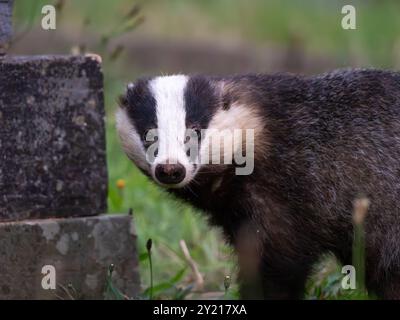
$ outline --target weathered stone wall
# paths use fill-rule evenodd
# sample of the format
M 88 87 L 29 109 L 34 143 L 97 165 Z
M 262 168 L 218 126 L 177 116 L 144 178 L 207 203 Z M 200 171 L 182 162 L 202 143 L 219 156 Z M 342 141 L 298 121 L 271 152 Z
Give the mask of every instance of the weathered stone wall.
M 106 212 L 107 182 L 103 95 L 103 82 L 99 58 L 93 54 L 88 56 L 43 56 L 25 57 L 5 56 L 0 61 L 0 221 L 20 220 L 31 218 L 38 218 L 93 215 Z
M 108 268 L 110 264 L 114 264 L 115 268 L 112 278 L 113 285 L 130 298 L 134 298 L 139 291 L 138 263 L 136 253 L 136 235 L 132 223 L 132 217 L 127 215 L 104 215 L 93 217 L 58 219 L 31 220 L 16 222 L 0 223 L 0 299 L 88 299 L 117 298 L 113 296 L 106 297 L 105 293 Z M 44 290 L 41 283 L 43 278 L 42 269 L 46 265 L 55 266 L 57 288 L 53 290 Z M 69 289 L 69 295 L 62 287 Z
M 103 92 L 103 82 L 100 57 L 95 55 L 75 56 L 3 56 L 11 38 L 11 23 L 12 1 L 0 0 L 0 299 L 86 299 L 121 298 L 119 292 L 133 299 L 140 293 L 136 239 L 131 215 L 98 215 L 106 212 L 107 178 Z M 108 269 L 111 264 L 115 267 L 111 280 L 115 293 L 107 296 Z M 49 277 L 53 278 L 54 287 L 45 284 Z M 54 271 L 44 270 L 45 265 Z

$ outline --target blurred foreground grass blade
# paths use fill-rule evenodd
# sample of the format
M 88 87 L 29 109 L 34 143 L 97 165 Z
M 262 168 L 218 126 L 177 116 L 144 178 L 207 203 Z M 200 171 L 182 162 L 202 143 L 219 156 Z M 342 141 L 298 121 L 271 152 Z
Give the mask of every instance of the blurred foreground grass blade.
M 369 205 L 369 200 L 366 198 L 360 198 L 355 200 L 354 205 L 353 221 L 354 229 L 353 254 L 353 265 L 356 271 L 356 288 L 358 295 L 362 296 L 366 293 L 365 280 L 365 226 L 364 224 Z
M 195 287 L 194 283 L 189 285 L 183 288 L 178 289 L 173 297 L 174 300 L 183 300 L 192 292 Z
M 150 282 L 149 299 L 152 300 L 153 298 L 153 269 L 151 252 L 152 246 L 152 239 L 148 239 L 147 244 L 146 242 L 146 247 L 148 255 L 150 272 Z
M 132 31 L 144 21 L 144 17 L 140 15 L 140 6 L 136 4 L 128 12 L 120 21 L 120 22 L 113 27 L 109 32 L 102 35 L 100 39 L 100 46 L 104 49 L 106 48 L 110 40 L 114 38 L 130 32 Z
M 154 286 L 150 286 L 149 288 L 145 290 L 143 294 L 144 296 L 148 296 L 150 300 L 153 296 L 157 296 L 170 289 L 174 287 L 177 283 L 181 281 L 188 267 L 184 267 L 184 268 L 178 271 L 172 278 L 165 282 L 160 283 Z

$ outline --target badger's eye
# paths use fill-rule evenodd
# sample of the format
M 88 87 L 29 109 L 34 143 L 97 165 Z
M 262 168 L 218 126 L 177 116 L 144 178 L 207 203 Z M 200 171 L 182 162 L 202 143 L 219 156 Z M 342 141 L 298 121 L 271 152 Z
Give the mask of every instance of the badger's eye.
M 191 138 L 197 139 L 199 142 L 201 139 L 201 131 L 200 129 L 196 127 L 192 127 L 187 133 L 185 137 L 185 138 L 184 142 L 185 144 L 189 142 Z
M 143 134 L 142 139 L 146 147 L 150 145 L 158 140 L 158 138 L 157 134 L 156 129 L 147 129 Z
M 201 139 L 201 131 L 199 127 L 193 126 L 192 128 L 188 130 L 186 135 L 185 138 L 185 143 L 186 153 L 188 157 L 192 157 L 192 156 L 196 157 Z M 193 155 L 191 153 L 192 151 L 195 152 Z M 192 148 L 197 148 L 195 149 Z
M 142 139 L 143 141 L 147 141 L 148 139 L 148 135 L 150 131 L 151 130 L 145 130 L 145 132 L 143 134 Z
M 201 140 L 201 129 L 197 128 L 194 128 L 194 130 L 196 134 L 199 141 Z
M 193 134 L 194 134 L 198 141 L 199 143 L 201 140 L 201 129 L 197 127 L 193 127 L 192 130 L 193 130 Z

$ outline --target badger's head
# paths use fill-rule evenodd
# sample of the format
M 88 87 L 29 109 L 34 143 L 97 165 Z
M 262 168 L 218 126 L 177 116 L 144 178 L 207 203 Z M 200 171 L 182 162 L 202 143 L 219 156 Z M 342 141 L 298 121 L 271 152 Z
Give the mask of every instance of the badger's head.
M 184 187 L 194 179 L 198 171 L 205 165 L 199 159 L 206 153 L 210 159 L 214 157 L 209 145 L 211 132 L 235 129 L 254 128 L 259 125 L 259 119 L 251 108 L 246 108 L 239 104 L 229 104 L 223 94 L 223 81 L 201 76 L 172 75 L 140 80 L 127 86 L 126 93 L 120 100 L 120 107 L 116 116 L 117 129 L 120 137 L 123 149 L 131 160 L 146 174 L 159 184 L 165 187 L 174 188 Z M 242 141 L 232 142 L 233 146 L 232 150 L 222 147 L 222 152 L 234 153 L 238 146 L 242 145 Z

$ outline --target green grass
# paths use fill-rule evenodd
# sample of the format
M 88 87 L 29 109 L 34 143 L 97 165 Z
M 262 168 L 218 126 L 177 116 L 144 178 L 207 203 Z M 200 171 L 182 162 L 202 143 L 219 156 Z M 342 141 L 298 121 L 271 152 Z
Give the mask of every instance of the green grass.
M 348 61 L 350 56 L 355 54 L 358 59 L 362 59 L 365 66 L 388 67 L 394 65 L 393 50 L 400 41 L 397 31 L 400 27 L 398 16 L 400 5 L 399 1 L 350 1 L 357 6 L 358 31 L 343 31 L 340 26 L 341 15 L 340 8 L 349 1 L 308 0 L 200 0 L 143 0 L 137 2 L 141 4 L 145 22 L 136 31 L 168 38 L 214 38 L 223 40 L 227 38 L 238 39 L 258 44 L 270 43 L 287 44 L 294 35 L 301 38 L 308 52 L 317 52 Z M 205 291 L 225 291 L 224 282 L 226 275 L 234 276 L 236 268 L 231 249 L 224 244 L 219 230 L 210 228 L 202 215 L 190 208 L 170 198 L 138 171 L 121 150 L 114 126 L 114 113 L 117 107 L 116 100 L 127 82 L 140 76 L 129 61 L 122 59 L 112 62 L 104 58 L 107 143 L 107 155 L 109 175 L 109 212 L 114 213 L 127 212 L 132 207 L 138 235 L 138 247 L 140 255 L 140 269 L 144 292 L 150 286 L 150 277 L 146 243 L 150 237 L 153 241 L 152 255 L 155 296 L 164 298 L 181 297 L 191 282 L 191 273 L 179 248 L 179 240 L 184 239 L 205 280 Z M 86 0 L 82 1 L 67 1 L 60 15 L 59 24 L 65 29 L 74 31 L 85 29 L 98 37 L 110 33 L 132 6 L 132 1 Z M 340 289 L 340 266 L 330 258 L 318 266 L 316 274 L 307 284 L 307 299 L 344 299 L 355 297 Z M 17 32 L 36 25 L 40 16 L 41 5 L 57 1 L 16 1 L 15 22 Z M 127 186 L 122 190 L 116 188 L 117 179 L 124 179 Z M 236 287 L 233 276 L 233 284 L 227 295 L 235 297 Z

